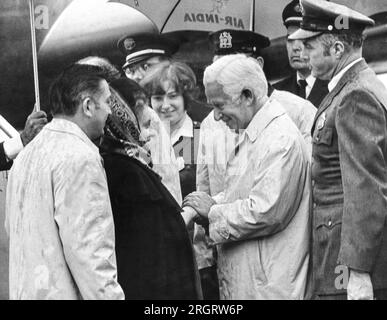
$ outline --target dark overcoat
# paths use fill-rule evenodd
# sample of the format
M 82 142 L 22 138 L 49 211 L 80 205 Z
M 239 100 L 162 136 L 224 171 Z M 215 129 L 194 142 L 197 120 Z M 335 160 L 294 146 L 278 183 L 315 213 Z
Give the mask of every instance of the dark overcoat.
M 314 295 L 326 295 L 347 294 L 345 289 L 348 279 L 348 267 L 353 269 L 370 273 L 374 289 L 387 289 L 387 229 L 386 225 L 387 201 L 387 90 L 368 66 L 365 61 L 361 60 L 351 67 L 322 102 L 317 112 L 312 130 L 313 134 L 312 168 L 313 200 L 313 243 L 312 254 Z
M 310 93 L 306 99 L 311 102 L 317 109 L 321 102 L 325 97 L 328 94 L 327 83 L 328 82 L 318 79 L 317 78 Z M 299 96 L 301 96 L 299 91 L 299 87 L 297 83 L 297 76 L 294 72 L 292 75 L 274 84 L 273 87 L 278 90 L 288 91 Z
M 118 280 L 124 291 L 126 299 L 197 299 L 201 297 L 200 286 L 194 259 L 193 251 L 185 225 L 180 213 L 181 209 L 173 197 L 161 182 L 161 178 L 149 168 L 137 160 L 120 154 L 102 151 L 107 178 L 115 226 L 116 250 Z
M 3 145 L 3 143 L 0 143 L 0 171 L 7 170 L 9 170 L 11 167 L 13 162 L 12 161 L 8 161 L 6 157 Z

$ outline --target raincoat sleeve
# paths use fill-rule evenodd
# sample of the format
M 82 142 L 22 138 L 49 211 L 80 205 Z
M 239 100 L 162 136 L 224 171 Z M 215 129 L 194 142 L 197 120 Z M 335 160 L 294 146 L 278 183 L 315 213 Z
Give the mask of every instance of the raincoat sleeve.
M 205 136 L 205 132 L 207 129 L 204 124 L 204 121 L 203 123 L 200 131 L 199 140 L 198 153 L 197 157 L 196 178 L 196 190 L 204 192 L 210 195 L 209 175 L 208 168 L 208 164 L 206 160 L 206 155 Z
M 107 186 L 106 178 L 99 155 L 87 157 L 83 154 L 74 157 L 54 173 L 55 220 L 58 226 L 66 261 L 83 299 L 124 299 L 124 294 L 117 280 L 117 274 L 115 252 L 114 226 Z
M 307 182 L 308 161 L 304 155 L 300 144 L 293 139 L 287 138 L 271 143 L 267 150 L 261 150 L 265 154 L 254 176 L 245 176 L 246 184 L 249 179 L 253 179 L 253 185 L 246 199 L 239 199 L 228 204 L 225 198 L 223 203 L 212 206 L 209 215 L 209 222 L 210 238 L 217 244 L 272 235 L 284 229 L 292 219 L 298 208 L 302 197 L 304 187 Z

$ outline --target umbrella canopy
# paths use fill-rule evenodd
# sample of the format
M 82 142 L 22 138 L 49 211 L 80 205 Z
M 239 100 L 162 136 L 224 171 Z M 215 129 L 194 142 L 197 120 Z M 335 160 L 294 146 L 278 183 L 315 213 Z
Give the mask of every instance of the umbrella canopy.
M 243 30 L 251 30 L 265 35 L 271 38 L 276 38 L 285 34 L 284 28 L 282 24 L 282 10 L 291 0 L 186 0 L 109 0 L 113 3 L 120 3 L 125 4 L 141 12 L 154 22 L 161 33 L 186 30 L 203 31 L 217 31 L 224 28 Z
M 122 3 L 134 8 L 144 14 L 155 23 L 160 32 L 168 32 L 186 30 L 215 31 L 224 28 L 251 30 L 254 26 L 253 22 L 254 18 L 253 12 L 255 0 L 160 0 L 111 0 L 112 3 Z
M 123 36 L 129 34 L 135 35 L 143 32 L 156 33 L 158 31 L 153 22 L 151 21 L 142 14 L 129 6 L 118 3 L 108 3 L 108 0 L 74 0 L 62 13 L 51 28 L 49 32 L 46 36 L 39 50 L 39 62 L 42 70 L 48 73 L 54 69 L 58 69 L 58 64 L 65 64 L 89 55 L 101 55 L 106 56 L 114 60 L 114 52 L 119 55 L 116 45 L 117 41 Z

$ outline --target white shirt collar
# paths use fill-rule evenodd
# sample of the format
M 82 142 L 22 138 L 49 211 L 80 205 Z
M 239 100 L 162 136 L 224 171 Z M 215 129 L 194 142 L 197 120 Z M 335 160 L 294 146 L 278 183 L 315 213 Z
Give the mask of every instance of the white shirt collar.
M 298 71 L 297 73 L 297 82 L 302 79 L 305 79 L 309 88 L 310 87 L 312 88 L 316 80 L 317 79 L 310 74 L 307 78 L 302 77 Z
M 355 64 L 363 59 L 364 58 L 359 58 L 354 61 L 346 66 L 346 67 L 342 69 L 339 73 L 334 76 L 328 84 L 328 89 L 330 93 L 336 86 L 345 73 L 347 71 Z
M 185 117 L 184 121 L 182 125 L 178 130 L 171 134 L 171 141 L 173 146 L 180 138 L 181 137 L 187 137 L 192 138 L 193 136 L 193 123 L 191 119 L 188 115 L 189 114 L 185 113 Z

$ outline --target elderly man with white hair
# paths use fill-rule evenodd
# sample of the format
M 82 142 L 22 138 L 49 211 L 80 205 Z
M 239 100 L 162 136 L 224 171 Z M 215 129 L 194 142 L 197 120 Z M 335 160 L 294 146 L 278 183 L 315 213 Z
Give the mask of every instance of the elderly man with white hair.
M 217 247 L 218 255 L 218 271 L 221 299 L 304 299 L 309 258 L 308 249 L 309 242 L 310 178 L 310 165 L 306 144 L 298 129 L 282 107 L 276 100 L 267 96 L 267 81 L 261 68 L 255 60 L 244 55 L 239 54 L 222 57 L 206 68 L 203 79 L 208 102 L 213 106 L 215 119 L 226 123 L 227 127 L 239 133 L 235 149 L 228 160 L 225 181 L 225 190 L 212 198 L 204 192 L 195 192 L 186 197 L 183 206 L 190 206 L 198 212 L 197 222 L 209 225 L 209 236 Z

